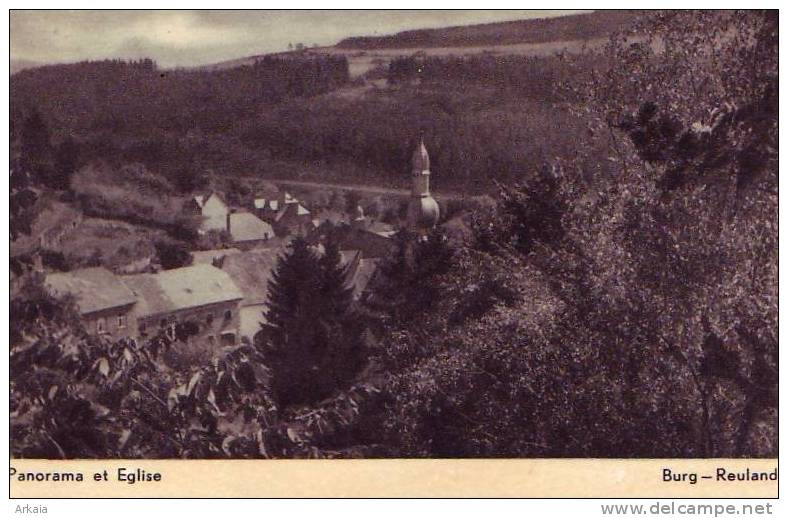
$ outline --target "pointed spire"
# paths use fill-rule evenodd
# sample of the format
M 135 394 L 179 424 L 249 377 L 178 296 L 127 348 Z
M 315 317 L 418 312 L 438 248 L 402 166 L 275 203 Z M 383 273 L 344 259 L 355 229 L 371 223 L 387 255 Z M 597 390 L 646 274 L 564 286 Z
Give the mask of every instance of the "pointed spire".
M 428 171 L 430 163 L 429 162 L 429 157 L 428 153 L 424 144 L 423 135 L 420 139 L 420 142 L 412 156 L 412 168 L 415 173 L 420 173 L 423 171 Z

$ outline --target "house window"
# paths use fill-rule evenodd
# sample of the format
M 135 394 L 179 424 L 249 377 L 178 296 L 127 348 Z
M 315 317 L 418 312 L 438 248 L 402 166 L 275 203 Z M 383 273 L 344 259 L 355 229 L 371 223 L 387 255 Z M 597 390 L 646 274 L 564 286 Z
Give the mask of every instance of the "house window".
M 206 322 L 208 326 L 211 326 L 214 320 L 214 315 L 213 313 L 209 313 L 206 318 Z
M 117 325 L 118 329 L 122 329 L 125 328 L 126 323 L 125 316 L 123 315 L 119 315 L 117 321 Z
M 224 318 L 225 320 L 229 320 L 232 318 L 232 314 L 231 310 L 226 310 L 224 314 Z
M 98 333 L 103 333 L 107 330 L 106 329 L 105 319 L 101 318 L 97 320 L 96 327 Z

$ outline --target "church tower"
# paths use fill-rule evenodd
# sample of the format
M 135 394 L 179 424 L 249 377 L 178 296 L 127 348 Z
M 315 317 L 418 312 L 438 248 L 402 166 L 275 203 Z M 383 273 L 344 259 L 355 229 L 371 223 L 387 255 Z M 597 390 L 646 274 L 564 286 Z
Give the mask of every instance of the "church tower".
M 412 167 L 411 180 L 411 194 L 407 216 L 409 230 L 423 234 L 436 225 L 439 219 L 439 208 L 437 203 L 430 193 L 429 186 L 430 173 L 429 168 L 429 156 L 422 139 L 412 156 L 411 163 Z

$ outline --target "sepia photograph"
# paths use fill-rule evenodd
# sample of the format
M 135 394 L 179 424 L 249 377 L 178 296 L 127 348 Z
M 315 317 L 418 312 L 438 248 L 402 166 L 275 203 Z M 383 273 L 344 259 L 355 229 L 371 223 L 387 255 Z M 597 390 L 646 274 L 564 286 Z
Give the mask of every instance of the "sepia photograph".
M 10 10 L 10 224 L 10 451 L 12 459 L 127 459 L 777 459 L 778 451 L 778 10 Z M 144 482 L 156 474 L 131 465 L 125 474 Z M 770 471 L 747 470 L 746 480 L 772 480 Z M 36 474 L 12 467 L 12 480 L 35 480 Z

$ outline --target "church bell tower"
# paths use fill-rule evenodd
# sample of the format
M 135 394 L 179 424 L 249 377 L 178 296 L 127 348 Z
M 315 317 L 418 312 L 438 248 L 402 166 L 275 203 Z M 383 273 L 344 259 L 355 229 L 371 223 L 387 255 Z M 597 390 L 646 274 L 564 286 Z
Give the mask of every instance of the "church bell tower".
M 413 154 L 411 161 L 412 168 L 411 177 L 411 195 L 408 210 L 408 226 L 411 231 L 423 234 L 436 225 L 439 219 L 439 208 L 437 203 L 430 193 L 429 184 L 430 174 L 429 165 L 430 167 L 429 155 L 422 139 Z

